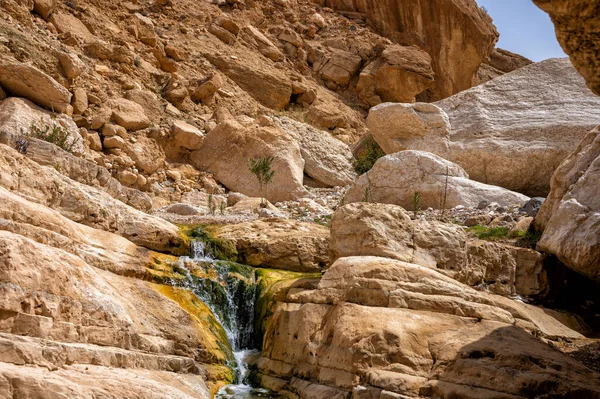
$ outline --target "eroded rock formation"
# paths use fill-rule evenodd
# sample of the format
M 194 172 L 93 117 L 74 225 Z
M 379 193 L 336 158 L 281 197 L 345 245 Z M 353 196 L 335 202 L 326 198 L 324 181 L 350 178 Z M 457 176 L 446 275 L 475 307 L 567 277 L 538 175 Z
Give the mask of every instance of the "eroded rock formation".
M 478 70 L 485 58 L 492 53 L 498 34 L 489 16 L 473 0 L 434 0 L 425 2 L 414 0 L 407 1 L 391 0 L 382 1 L 368 0 L 353 2 L 338 0 L 319 0 L 317 2 L 333 8 L 341 12 L 351 12 L 348 17 L 361 17 L 376 31 L 402 45 L 416 45 L 428 52 L 433 61 L 433 67 L 436 77 L 435 87 L 431 89 L 431 99 L 436 100 L 450 96 L 471 87 Z
M 600 61 L 598 55 L 600 44 L 598 37 L 600 30 L 600 23 L 597 18 L 600 11 L 600 5 L 599 1 L 573 0 L 533 0 L 538 6 L 549 14 L 555 26 L 558 39 L 566 53 L 570 55 L 571 60 L 581 75 L 585 78 L 590 89 L 600 96 Z

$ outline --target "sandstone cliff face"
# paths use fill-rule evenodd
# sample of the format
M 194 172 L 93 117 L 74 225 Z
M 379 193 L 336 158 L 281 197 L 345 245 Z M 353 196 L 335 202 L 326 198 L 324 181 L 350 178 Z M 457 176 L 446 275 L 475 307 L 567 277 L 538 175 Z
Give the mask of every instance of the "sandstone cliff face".
M 429 53 L 432 58 L 436 81 L 430 98 L 435 100 L 444 98 L 471 87 L 475 76 L 482 62 L 493 51 L 498 35 L 490 17 L 471 0 L 434 0 L 428 1 L 408 0 L 387 0 L 383 1 L 369 0 L 352 1 L 336 0 L 321 0 L 317 2 L 341 11 L 349 11 L 363 14 L 366 21 L 374 30 L 396 42 L 405 45 L 417 45 Z
M 209 398 L 213 390 L 231 377 L 225 363 L 232 355 L 223 345 L 224 333 L 208 309 L 188 291 L 160 283 L 179 278 L 172 268 L 178 258 L 149 251 L 116 234 L 102 230 L 115 214 L 127 217 L 127 206 L 114 200 L 107 208 L 111 214 L 99 212 L 92 228 L 69 219 L 79 220 L 76 209 L 94 208 L 94 202 L 106 199 L 99 190 L 87 196 L 82 189 L 77 198 L 69 197 L 74 191 L 56 174 L 45 175 L 46 169 L 35 164 L 8 147 L 2 146 L 2 170 L 0 174 L 0 300 L 0 311 L 3 315 L 0 331 L 2 354 L 0 358 L 0 397 L 40 398 L 45 397 L 84 398 L 98 396 L 130 398 L 149 397 L 191 399 Z M 51 209 L 40 194 L 53 180 L 65 192 L 62 198 L 55 197 L 55 206 L 61 213 Z M 7 163 L 20 165 L 19 169 L 13 169 L 13 176 L 22 175 L 22 182 L 13 181 L 10 172 L 5 169 Z M 143 225 L 152 217 L 131 209 Z M 124 228 L 136 238 L 135 228 L 132 224 Z M 145 236 L 146 243 L 161 238 Z M 157 218 L 152 218 L 157 228 L 162 222 Z
M 598 38 L 600 31 L 600 22 L 598 18 L 600 11 L 600 3 L 596 0 L 591 1 L 583 0 L 534 0 L 534 3 L 549 14 L 555 26 L 558 40 L 566 53 L 570 55 L 571 60 L 577 69 L 586 80 L 590 89 L 600 96 L 600 58 L 598 54 L 600 50 L 600 42 Z

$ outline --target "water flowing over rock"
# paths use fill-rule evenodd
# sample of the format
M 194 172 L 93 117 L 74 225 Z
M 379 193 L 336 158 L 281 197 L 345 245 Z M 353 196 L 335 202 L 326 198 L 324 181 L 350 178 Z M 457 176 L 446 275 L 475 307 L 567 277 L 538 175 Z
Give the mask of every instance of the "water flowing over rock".
M 499 36 L 488 13 L 473 0 L 76 0 L 0 0 L 0 399 L 340 399 L 600 399 L 600 279 L 598 177 L 600 106 L 566 59 L 532 64 L 526 58 L 494 47 Z M 597 89 L 597 0 L 534 0 L 552 15 L 560 39 L 592 89 Z M 271 162 L 274 178 L 265 188 L 253 173 L 250 160 Z
M 48 394 L 75 398 L 102 395 L 132 399 L 142 397 L 197 399 L 209 398 L 211 387 L 227 375 L 226 356 L 219 344 L 221 330 L 210 322 L 210 311 L 183 290 L 146 281 L 174 274 L 168 265 L 169 257 L 148 251 L 119 236 L 72 222 L 51 209 L 25 199 L 0 188 L 2 203 L 0 214 L 0 306 L 4 317 L 0 329 L 0 340 L 4 349 L 0 361 L 0 396 L 37 397 Z
M 521 194 L 507 190 L 503 188 L 477 182 L 469 179 L 469 175 L 459 166 L 431 153 L 411 150 L 395 153 L 379 159 L 370 171 L 362 175 L 348 191 L 344 198 L 346 203 L 365 201 L 370 202 L 393 204 L 399 205 L 407 209 L 413 209 L 415 202 L 415 196 L 418 195 L 420 206 L 424 208 L 430 207 L 438 209 L 452 208 L 461 205 L 469 207 L 476 207 L 480 201 L 485 200 L 505 205 L 522 205 L 530 198 Z
M 600 122 L 600 99 L 586 88 L 583 81 L 567 59 L 552 59 L 525 67 L 436 103 L 437 109 L 430 105 L 383 104 L 372 109 L 369 115 L 368 124 L 373 135 L 387 153 L 411 149 L 427 151 L 437 154 L 462 166 L 473 180 L 502 187 L 529 195 L 540 196 L 548 194 L 550 177 L 559 164 L 573 151 L 584 136 Z M 447 117 L 450 129 L 445 123 Z

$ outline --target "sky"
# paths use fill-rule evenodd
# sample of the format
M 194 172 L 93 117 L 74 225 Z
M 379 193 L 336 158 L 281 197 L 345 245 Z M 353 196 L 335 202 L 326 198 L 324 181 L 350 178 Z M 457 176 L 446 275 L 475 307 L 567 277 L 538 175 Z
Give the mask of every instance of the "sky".
M 479 5 L 485 8 L 493 19 L 500 36 L 497 46 L 504 49 L 520 54 L 536 62 L 555 57 L 566 57 L 556 38 L 553 25 L 548 15 L 534 5 L 531 0 L 476 0 Z

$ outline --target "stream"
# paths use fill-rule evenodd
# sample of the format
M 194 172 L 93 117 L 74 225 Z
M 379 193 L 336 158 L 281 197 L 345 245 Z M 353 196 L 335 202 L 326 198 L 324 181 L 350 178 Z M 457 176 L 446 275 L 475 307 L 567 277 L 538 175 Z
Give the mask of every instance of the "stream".
M 255 272 L 252 267 L 231 262 L 218 260 L 208 251 L 205 242 L 198 240 L 194 240 L 191 246 L 192 252 L 191 257 L 180 257 L 178 267 L 187 274 L 187 278 L 179 285 L 190 290 L 209 307 L 215 317 L 224 329 L 233 352 L 235 364 L 230 364 L 235 374 L 235 384 L 228 385 L 220 389 L 215 396 L 216 399 L 240 399 L 279 398 L 280 396 L 261 388 L 257 388 L 250 385 L 248 364 L 260 354 L 260 350 L 254 347 L 253 331 L 254 327 L 254 307 L 256 296 Z

